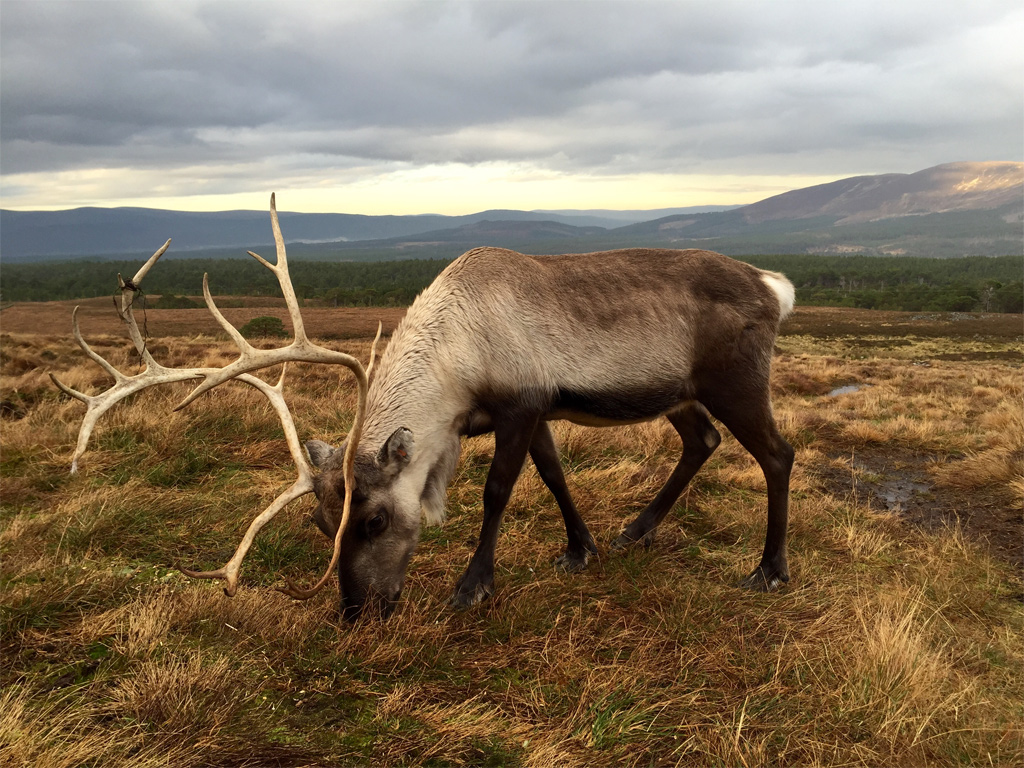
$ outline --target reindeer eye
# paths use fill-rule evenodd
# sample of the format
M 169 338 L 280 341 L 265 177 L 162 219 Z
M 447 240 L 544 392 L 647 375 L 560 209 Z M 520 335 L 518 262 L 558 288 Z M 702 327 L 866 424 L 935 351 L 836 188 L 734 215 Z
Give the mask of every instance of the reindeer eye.
M 376 515 L 367 521 L 366 526 L 367 533 L 373 536 L 379 535 L 387 527 L 388 521 L 386 510 L 382 509 Z

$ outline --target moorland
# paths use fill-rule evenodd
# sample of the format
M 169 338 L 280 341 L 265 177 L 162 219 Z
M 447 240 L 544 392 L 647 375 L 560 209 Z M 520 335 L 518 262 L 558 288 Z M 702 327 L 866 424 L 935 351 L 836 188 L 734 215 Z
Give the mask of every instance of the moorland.
M 245 563 L 240 593 L 228 599 L 214 583 L 190 581 L 173 567 L 215 567 L 228 557 L 250 518 L 290 482 L 293 472 L 276 414 L 249 388 L 227 386 L 174 413 L 182 390 L 147 391 L 105 415 L 76 476 L 67 471 L 83 409 L 51 386 L 50 371 L 80 390 L 97 391 L 110 383 L 70 338 L 70 302 L 8 305 L 0 317 L 0 548 L 0 684 L 0 766 L 415 765 L 1019 765 L 1024 762 L 1024 589 L 1021 558 L 1024 437 L 1021 315 L 801 307 L 783 326 L 772 371 L 776 418 L 796 452 L 790 534 L 791 583 L 775 594 L 756 594 L 736 589 L 759 555 L 765 522 L 764 478 L 730 434 L 678 502 L 650 547 L 610 553 L 608 544 L 663 483 L 680 453 L 678 437 L 666 422 L 596 430 L 562 423 L 556 429 L 569 484 L 601 550 L 586 572 L 568 576 L 552 568 L 565 536 L 552 498 L 529 464 L 515 487 L 498 545 L 497 594 L 486 604 L 460 614 L 446 602 L 479 533 L 481 489 L 493 447 L 491 437 L 467 439 L 450 495 L 448 522 L 424 530 L 399 608 L 389 621 L 341 622 L 333 589 L 299 604 L 273 590 L 285 575 L 308 583 L 328 560 L 327 543 L 310 522 L 310 502 L 295 504 L 264 531 Z M 236 355 L 204 309 L 158 309 L 143 316 L 153 356 L 167 365 L 225 364 Z M 286 389 L 303 438 L 341 439 L 351 423 L 355 397 L 347 374 L 297 364 Z M 378 318 L 392 330 L 403 310 L 306 306 L 307 330 L 365 361 Z M 125 371 L 138 370 L 108 295 L 83 302 L 82 330 L 97 350 Z M 224 309 L 235 324 L 284 309 L 262 298 Z

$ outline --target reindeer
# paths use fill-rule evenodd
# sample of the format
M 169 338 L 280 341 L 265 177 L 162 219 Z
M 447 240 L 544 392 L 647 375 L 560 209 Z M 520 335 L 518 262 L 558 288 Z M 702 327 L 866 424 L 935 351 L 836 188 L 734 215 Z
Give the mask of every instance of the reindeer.
M 211 312 L 241 350 L 238 360 L 222 368 L 165 369 L 150 356 L 132 313 L 131 303 L 145 274 L 167 248 L 170 240 L 127 282 L 120 277 L 122 312 L 146 369 L 132 377 L 119 372 L 86 345 L 73 314 L 74 334 L 83 350 L 116 379 L 113 388 L 93 397 L 54 383 L 87 406 L 71 468 L 74 473 L 97 419 L 112 405 L 138 389 L 172 381 L 200 380 L 178 409 L 219 384 L 236 379 L 260 390 L 279 414 L 299 477 L 294 484 L 253 520 L 233 557 L 217 571 L 183 571 L 192 577 L 223 579 L 228 596 L 235 593 L 241 562 L 260 528 L 290 501 L 312 491 L 318 500 L 313 521 L 335 545 L 324 576 L 309 590 L 288 582 L 281 590 L 299 599 L 316 594 L 337 567 L 343 616 L 353 620 L 367 609 L 386 617 L 399 601 L 407 566 L 419 539 L 421 519 L 440 524 L 445 518 L 446 489 L 457 465 L 462 437 L 494 432 L 495 450 L 483 491 L 483 522 L 477 547 L 451 598 L 457 608 L 472 607 L 494 593 L 494 552 L 504 509 L 528 454 L 556 501 L 564 521 L 568 544 L 555 566 L 569 573 L 585 569 L 598 548 L 568 491 L 549 421 L 563 419 L 590 426 L 622 425 L 666 417 L 682 438 L 683 454 L 662 490 L 612 542 L 612 550 L 652 542 L 655 530 L 722 439 L 709 417 L 725 425 L 761 466 L 767 485 L 767 532 L 761 562 L 740 586 L 770 592 L 789 580 L 786 547 L 789 483 L 794 453 L 774 424 L 768 378 L 778 324 L 793 309 L 794 288 L 786 278 L 708 251 L 637 248 L 577 255 L 531 256 L 497 248 L 476 248 L 455 259 L 413 303 L 376 366 L 376 335 L 367 370 L 353 357 L 309 342 L 288 273 L 286 252 L 272 195 L 270 209 L 277 254 L 275 265 L 249 252 L 277 276 L 294 326 L 294 341 L 271 351 L 254 349 L 217 310 L 204 275 L 204 296 Z M 249 372 L 292 361 L 345 365 L 356 378 L 359 399 L 352 429 L 340 448 L 315 440 L 301 445 L 283 395 L 284 371 L 274 387 Z

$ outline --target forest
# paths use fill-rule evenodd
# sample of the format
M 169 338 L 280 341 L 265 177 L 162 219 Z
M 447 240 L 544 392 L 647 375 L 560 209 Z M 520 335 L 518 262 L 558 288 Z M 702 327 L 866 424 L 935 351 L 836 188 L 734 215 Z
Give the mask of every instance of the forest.
M 985 257 L 981 256 L 942 259 L 893 256 L 828 256 L 804 254 L 739 257 L 755 266 L 783 272 L 796 285 L 798 304 L 813 306 L 831 306 L 910 311 L 971 311 L 1017 313 L 1024 311 L 1024 263 L 1020 256 Z M 350 261 L 327 262 L 290 259 L 289 266 L 298 297 L 338 306 L 405 306 L 445 268 L 448 259 L 416 259 L 378 262 Z M 164 261 L 146 277 L 146 292 L 160 297 L 166 307 L 201 305 L 202 275 L 207 272 L 214 295 L 279 296 L 276 280 L 268 270 L 251 260 L 177 258 Z M 134 275 L 141 261 L 73 261 L 36 264 L 4 264 L 0 276 L 0 296 L 3 302 L 69 300 L 116 293 L 115 274 Z

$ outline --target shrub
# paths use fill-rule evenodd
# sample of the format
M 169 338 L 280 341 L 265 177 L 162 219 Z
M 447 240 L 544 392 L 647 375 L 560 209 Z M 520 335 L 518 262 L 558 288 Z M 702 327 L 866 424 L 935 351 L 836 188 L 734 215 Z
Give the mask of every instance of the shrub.
M 252 319 L 239 329 L 242 336 L 246 338 L 267 337 L 285 337 L 288 335 L 281 319 L 271 316 L 261 316 Z
M 185 309 L 198 308 L 202 305 L 184 296 L 177 296 L 173 294 L 165 294 L 153 303 L 152 307 L 156 309 Z

